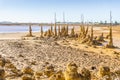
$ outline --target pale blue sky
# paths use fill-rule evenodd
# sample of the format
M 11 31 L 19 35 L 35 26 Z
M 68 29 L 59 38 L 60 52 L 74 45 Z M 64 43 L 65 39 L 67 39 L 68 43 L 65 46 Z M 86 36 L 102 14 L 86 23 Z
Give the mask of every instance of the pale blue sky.
M 57 17 L 57 21 L 63 21 L 62 15 L 64 11 L 65 13 L 66 21 L 79 22 L 81 21 L 81 14 L 84 14 L 85 20 L 86 21 L 103 21 L 108 20 L 109 22 L 109 14 L 110 10 L 112 11 L 113 21 L 115 21 L 115 20 L 120 22 L 120 0 L 0 0 L 0 21 L 4 21 L 21 22 L 53 22 L 54 20 L 54 14 L 56 11 Z

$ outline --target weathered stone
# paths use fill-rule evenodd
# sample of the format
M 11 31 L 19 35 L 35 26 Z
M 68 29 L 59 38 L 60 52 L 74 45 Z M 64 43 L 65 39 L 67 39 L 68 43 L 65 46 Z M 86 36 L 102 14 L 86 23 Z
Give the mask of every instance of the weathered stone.
M 52 75 L 49 79 L 50 80 L 65 80 L 64 75 L 62 72 L 63 71 L 60 71 Z
M 52 76 L 55 72 L 54 69 L 55 68 L 51 65 L 49 65 L 45 67 L 44 74 L 45 75 L 48 77 Z
M 5 70 L 4 69 L 0 69 L 0 80 L 4 80 L 5 78 Z
M 84 67 L 81 71 L 81 73 L 84 78 L 84 80 L 91 80 L 91 75 L 90 71 L 85 68 Z
M 25 73 L 22 77 L 22 80 L 35 80 L 33 76 L 26 74 Z
M 4 58 L 1 57 L 0 60 L 0 67 L 4 67 L 5 66 L 5 62 L 6 62 Z
M 64 74 L 65 78 L 65 80 L 83 80 L 79 73 L 77 71 L 77 65 L 76 64 L 72 62 L 73 63 L 69 63 L 67 66 L 67 69 Z
M 33 68 L 32 70 L 29 66 L 27 67 L 26 67 L 22 70 L 23 74 L 28 74 L 33 75 L 34 73 Z
M 105 67 L 101 66 L 99 69 L 98 75 L 101 77 L 104 77 L 106 75 L 110 75 L 110 68 L 109 67 Z

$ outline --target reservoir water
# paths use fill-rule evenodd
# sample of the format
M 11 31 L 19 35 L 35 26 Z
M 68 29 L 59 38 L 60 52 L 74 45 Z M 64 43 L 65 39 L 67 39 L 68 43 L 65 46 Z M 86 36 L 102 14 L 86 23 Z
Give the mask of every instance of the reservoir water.
M 29 28 L 29 26 L 0 26 L 0 33 L 10 33 L 23 32 L 28 32 Z M 32 26 L 32 31 L 35 32 L 39 32 L 41 28 L 39 27 L 41 26 Z M 47 26 L 44 26 L 43 29 L 45 31 L 49 29 L 51 27 Z

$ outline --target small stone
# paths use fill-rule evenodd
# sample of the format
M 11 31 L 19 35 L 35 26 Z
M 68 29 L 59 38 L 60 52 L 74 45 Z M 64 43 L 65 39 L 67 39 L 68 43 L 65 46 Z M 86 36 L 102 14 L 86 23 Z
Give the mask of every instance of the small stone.
M 5 76 L 5 70 L 4 69 L 0 69 L 0 80 L 4 78 Z
M 32 70 L 29 66 L 27 67 L 26 67 L 22 70 L 23 74 L 28 74 L 33 75 L 34 73 L 33 68 Z

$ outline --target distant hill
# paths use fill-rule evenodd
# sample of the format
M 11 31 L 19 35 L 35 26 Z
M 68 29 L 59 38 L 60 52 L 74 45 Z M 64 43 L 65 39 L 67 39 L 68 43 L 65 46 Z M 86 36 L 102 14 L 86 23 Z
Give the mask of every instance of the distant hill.
M 7 21 L 4 21 L 0 22 L 0 24 L 11 24 L 13 22 Z

